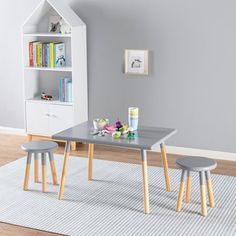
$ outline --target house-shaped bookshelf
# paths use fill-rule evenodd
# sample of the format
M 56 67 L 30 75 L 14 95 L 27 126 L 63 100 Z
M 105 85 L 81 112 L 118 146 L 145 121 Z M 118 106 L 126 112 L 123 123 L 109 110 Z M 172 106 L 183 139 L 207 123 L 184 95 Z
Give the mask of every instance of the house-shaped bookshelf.
M 87 57 L 86 34 L 86 25 L 77 15 L 72 9 L 61 0 L 43 0 L 26 20 L 22 27 L 23 71 L 24 91 L 25 113 L 25 127 L 30 139 L 34 136 L 50 137 L 54 134 L 60 131 L 87 120 L 88 116 L 87 87 Z M 29 43 L 34 41 L 40 41 L 41 43 L 56 42 L 61 42 L 65 44 L 66 65 L 62 67 L 44 67 L 30 66 L 29 62 L 30 56 L 29 47 Z M 58 99 L 59 95 L 60 80 L 64 78 L 72 78 L 72 101 L 68 102 L 64 102 Z M 68 33 L 53 33 L 49 32 L 49 22 L 52 16 L 57 16 L 62 18 L 72 31 Z M 53 96 L 51 101 L 42 100 L 40 96 L 42 92 Z

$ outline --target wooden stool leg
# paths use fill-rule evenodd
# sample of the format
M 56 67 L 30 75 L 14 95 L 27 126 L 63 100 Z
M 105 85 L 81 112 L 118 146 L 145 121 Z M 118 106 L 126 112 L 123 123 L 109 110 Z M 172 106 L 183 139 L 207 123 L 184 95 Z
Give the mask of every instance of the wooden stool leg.
M 45 192 L 47 191 L 46 174 L 47 174 L 46 169 L 46 158 L 45 153 L 42 153 L 42 191 Z
M 88 180 L 92 180 L 93 164 L 94 147 L 94 144 L 89 144 L 88 151 Z
M 32 153 L 28 152 L 27 156 L 27 160 L 25 172 L 24 182 L 23 189 L 26 190 L 28 189 L 28 185 L 30 172 L 31 159 Z
M 182 207 L 183 196 L 184 190 L 185 180 L 187 171 L 186 170 L 182 170 L 180 184 L 178 196 L 177 200 L 176 211 L 179 212 L 181 211 Z
M 144 200 L 144 212 L 145 214 L 149 214 L 150 213 L 149 200 L 149 196 L 148 181 L 147 164 L 146 150 L 141 150 L 142 164 L 143 181 Z
M 171 186 L 169 174 L 168 167 L 168 163 L 167 159 L 166 150 L 164 143 L 163 142 L 160 146 L 161 150 L 162 161 L 164 169 L 164 173 L 166 186 L 166 189 L 169 193 L 171 190 Z
M 55 185 L 57 184 L 57 176 L 55 164 L 54 159 L 53 153 L 51 152 L 47 153 L 49 154 L 50 164 L 52 176 L 54 186 Z
M 205 172 L 207 185 L 208 192 L 209 204 L 211 208 L 214 208 L 215 207 L 215 203 L 213 191 L 211 179 L 210 175 L 210 171 L 207 171 Z
M 205 172 L 199 172 L 200 182 L 201 199 L 201 215 L 203 216 L 207 216 L 207 212 L 206 197 L 206 190 L 204 176 L 205 178 L 204 173 Z
M 187 177 L 186 192 L 186 203 L 189 203 L 191 198 L 191 178 L 190 171 L 187 171 Z
M 60 185 L 59 190 L 59 200 L 63 199 L 64 195 L 64 188 L 66 173 L 67 175 L 68 164 L 70 152 L 70 141 L 67 141 L 66 143 L 64 155 L 64 161 L 62 173 Z
M 34 182 L 37 183 L 39 182 L 39 171 L 38 168 L 39 170 L 38 159 L 38 153 L 35 152 L 34 155 Z

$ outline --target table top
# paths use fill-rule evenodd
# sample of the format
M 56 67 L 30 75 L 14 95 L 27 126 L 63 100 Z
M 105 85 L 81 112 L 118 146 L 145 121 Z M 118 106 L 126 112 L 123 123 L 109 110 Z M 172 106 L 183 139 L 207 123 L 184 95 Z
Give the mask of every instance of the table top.
M 145 127 L 147 126 L 139 127 L 137 131 L 135 131 L 136 135 L 135 139 L 127 139 L 126 137 L 122 137 L 117 139 L 114 139 L 111 134 L 107 134 L 104 136 L 93 135 L 92 133 L 94 130 L 92 122 L 85 122 L 65 130 L 58 133 L 52 136 L 53 139 L 82 142 L 89 143 L 108 145 L 116 146 L 120 147 L 133 148 L 149 150 L 156 148 L 160 144 L 166 141 L 171 136 L 176 133 L 176 130 L 171 128 Z

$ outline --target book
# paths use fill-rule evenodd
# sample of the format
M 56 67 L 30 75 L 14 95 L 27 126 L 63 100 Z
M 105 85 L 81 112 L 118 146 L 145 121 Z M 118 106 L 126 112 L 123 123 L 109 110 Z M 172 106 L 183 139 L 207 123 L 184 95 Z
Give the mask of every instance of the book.
M 50 68 L 54 68 L 54 44 L 52 41 L 50 44 Z
M 60 42 L 56 43 L 54 43 L 54 66 L 57 67 L 61 67 L 65 66 L 66 62 L 65 49 L 65 44 Z
M 34 66 L 33 53 L 33 42 L 29 42 L 29 66 L 33 67 Z
M 65 96 L 66 94 L 65 101 L 68 102 L 72 102 L 72 81 L 70 80 L 71 81 L 67 81 L 66 84 L 65 89 L 66 87 L 66 91 Z
M 38 41 L 34 41 L 33 44 L 33 66 L 36 67 L 37 65 L 37 45 Z
M 37 67 L 42 67 L 42 43 L 41 42 L 37 42 L 36 47 L 36 63 Z
M 59 84 L 59 100 L 62 102 L 72 102 L 72 79 L 70 78 L 62 78 L 64 79 L 60 79 Z

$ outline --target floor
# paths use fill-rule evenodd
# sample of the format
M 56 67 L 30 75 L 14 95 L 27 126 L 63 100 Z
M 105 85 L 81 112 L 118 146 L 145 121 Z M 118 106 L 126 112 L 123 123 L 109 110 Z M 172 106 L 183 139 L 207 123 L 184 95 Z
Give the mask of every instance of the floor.
M 26 154 L 20 149 L 21 144 L 27 141 L 26 137 L 13 135 L 0 134 L 1 143 L 0 146 L 0 166 L 4 165 L 8 163 L 24 156 Z M 139 152 L 135 150 L 130 150 L 115 148 L 104 146 L 96 146 L 94 156 L 98 159 L 102 159 L 116 161 L 132 163 L 140 163 L 140 159 Z M 0 236 L 4 235 L 9 235 L 13 236 L 15 235 L 38 236 L 51 236 L 56 234 L 49 233 L 40 231 L 7 224 L 0 223 Z M 236 162 L 217 160 L 218 166 L 214 173 L 218 174 L 236 176 Z M 148 164 L 154 166 L 162 166 L 160 155 L 159 153 L 148 153 Z M 72 156 L 80 156 L 87 157 L 87 145 L 80 144 L 76 151 L 72 151 Z M 174 155 L 168 155 L 169 167 L 171 168 L 175 168 L 175 161 L 178 156 Z M 62 154 L 64 150 L 64 146 L 65 145 L 61 144 L 56 152 Z

